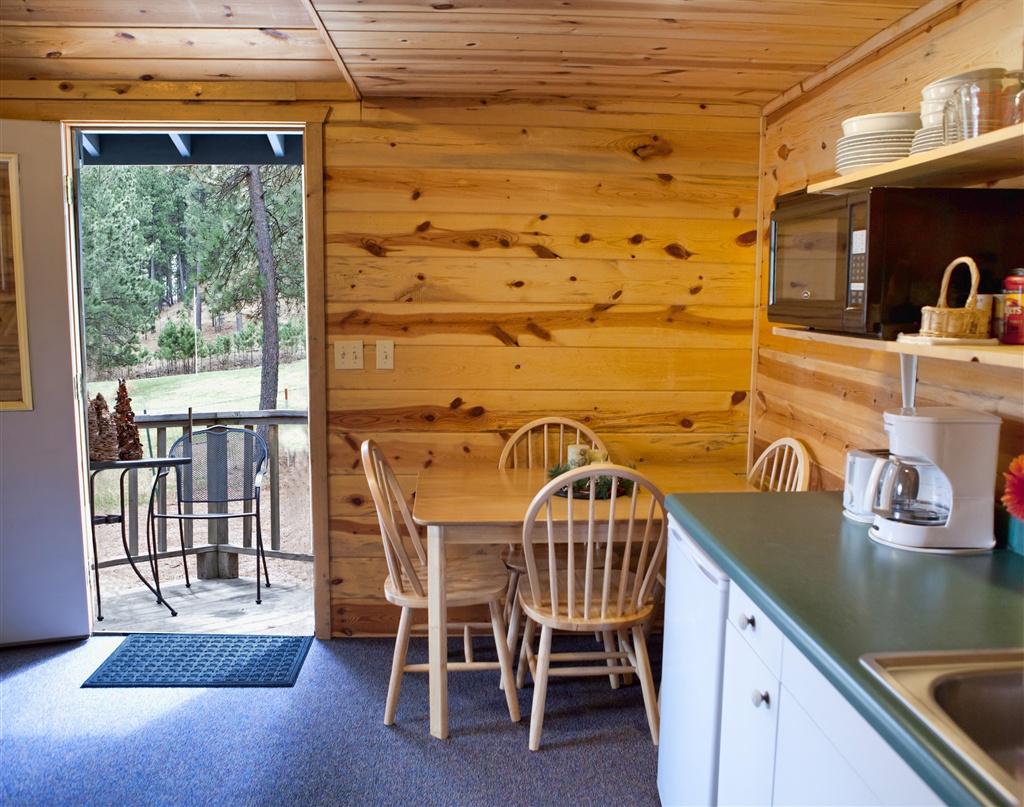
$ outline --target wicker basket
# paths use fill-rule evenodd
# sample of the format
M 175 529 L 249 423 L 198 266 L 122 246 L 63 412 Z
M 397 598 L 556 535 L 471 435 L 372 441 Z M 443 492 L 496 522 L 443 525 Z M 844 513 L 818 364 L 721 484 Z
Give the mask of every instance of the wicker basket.
M 980 279 L 978 267 L 972 258 L 964 256 L 955 259 L 946 267 L 942 280 L 938 301 L 935 306 L 923 306 L 922 311 L 920 335 L 929 337 L 984 338 L 989 336 L 991 313 L 990 309 L 977 308 L 977 296 Z M 950 308 L 947 303 L 948 286 L 952 272 L 960 264 L 964 264 L 969 268 L 971 275 L 971 287 L 969 295 L 963 308 Z

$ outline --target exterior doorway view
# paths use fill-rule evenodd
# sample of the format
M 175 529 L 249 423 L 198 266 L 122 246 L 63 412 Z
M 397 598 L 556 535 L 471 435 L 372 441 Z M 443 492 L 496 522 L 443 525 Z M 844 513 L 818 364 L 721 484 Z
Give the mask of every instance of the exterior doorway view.
M 90 562 L 94 625 L 97 632 L 182 632 L 312 634 L 313 592 L 307 411 L 308 390 L 303 217 L 302 135 L 300 131 L 168 131 L 82 128 L 76 132 L 78 260 L 84 409 L 89 442 Z

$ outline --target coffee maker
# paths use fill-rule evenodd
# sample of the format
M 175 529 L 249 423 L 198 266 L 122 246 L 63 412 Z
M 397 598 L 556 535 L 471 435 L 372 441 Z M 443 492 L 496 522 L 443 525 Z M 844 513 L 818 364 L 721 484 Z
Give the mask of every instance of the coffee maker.
M 994 488 L 1001 419 L 993 415 L 952 407 L 918 407 L 884 412 L 884 429 L 890 440 L 890 457 L 877 460 L 869 483 L 874 491 L 873 522 L 868 535 L 880 543 L 905 549 L 929 552 L 962 553 L 986 551 L 994 546 Z

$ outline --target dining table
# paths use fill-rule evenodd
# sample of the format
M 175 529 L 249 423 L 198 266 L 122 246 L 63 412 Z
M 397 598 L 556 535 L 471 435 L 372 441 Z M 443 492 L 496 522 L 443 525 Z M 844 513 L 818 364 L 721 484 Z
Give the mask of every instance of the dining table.
M 428 659 L 430 734 L 442 740 L 449 734 L 447 663 L 448 624 L 446 599 L 446 548 L 455 545 L 487 545 L 502 546 L 521 542 L 524 516 L 533 498 L 550 478 L 546 468 L 518 468 L 500 469 L 493 465 L 469 464 L 458 467 L 431 466 L 419 472 L 413 509 L 413 521 L 427 530 L 428 616 Z M 755 490 L 744 474 L 713 464 L 688 463 L 680 466 L 645 466 L 640 469 L 664 494 L 682 492 L 738 492 Z M 566 520 L 564 508 L 554 514 L 554 521 Z

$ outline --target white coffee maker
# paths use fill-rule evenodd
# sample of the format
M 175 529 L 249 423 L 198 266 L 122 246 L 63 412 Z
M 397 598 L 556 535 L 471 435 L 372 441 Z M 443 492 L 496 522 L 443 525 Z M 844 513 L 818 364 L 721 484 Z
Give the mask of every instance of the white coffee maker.
M 878 460 L 872 474 L 874 520 L 868 534 L 877 542 L 906 549 L 929 552 L 962 553 L 985 551 L 994 547 L 994 490 L 1001 419 L 993 415 L 952 407 L 919 407 L 885 412 L 882 419 L 891 446 L 888 460 Z

